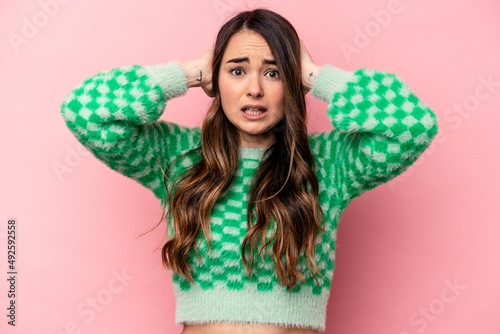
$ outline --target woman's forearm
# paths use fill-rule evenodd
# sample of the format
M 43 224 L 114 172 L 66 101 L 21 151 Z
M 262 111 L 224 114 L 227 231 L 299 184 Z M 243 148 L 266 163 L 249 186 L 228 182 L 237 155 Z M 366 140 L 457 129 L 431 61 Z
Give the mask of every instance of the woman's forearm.
M 209 69 L 207 64 L 201 58 L 196 60 L 187 62 L 181 64 L 181 67 L 185 73 L 187 78 L 189 87 L 201 87 L 203 83 L 208 82 L 206 81 L 211 81 L 211 72 Z

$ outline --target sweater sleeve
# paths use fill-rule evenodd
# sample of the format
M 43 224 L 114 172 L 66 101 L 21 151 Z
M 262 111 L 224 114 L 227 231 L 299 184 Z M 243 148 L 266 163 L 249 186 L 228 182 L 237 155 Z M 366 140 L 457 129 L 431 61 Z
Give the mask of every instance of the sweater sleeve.
M 98 73 L 85 80 L 64 98 L 61 108 L 61 114 L 71 132 L 93 155 L 112 169 L 138 182 L 152 191 L 158 199 L 163 200 L 165 195 L 163 180 L 163 173 L 170 158 L 178 155 L 183 151 L 198 145 L 200 136 L 200 127 L 191 128 L 158 119 L 165 109 L 167 100 L 185 93 L 188 88 L 187 79 L 180 65 L 176 61 L 165 64 L 148 66 L 134 65 L 116 68 Z
M 415 96 L 408 86 L 395 75 L 391 73 L 363 68 L 351 72 L 327 65 L 322 67 L 314 83 L 311 91 L 314 96 L 327 102 L 327 116 L 334 126 L 333 130 L 321 133 L 316 132 L 309 135 L 312 150 L 321 156 L 329 166 L 328 169 L 335 174 L 332 181 L 335 185 L 341 198 L 345 205 L 356 197 L 369 190 L 394 178 L 404 172 L 423 152 L 430 144 L 438 130 L 437 116 L 419 98 Z

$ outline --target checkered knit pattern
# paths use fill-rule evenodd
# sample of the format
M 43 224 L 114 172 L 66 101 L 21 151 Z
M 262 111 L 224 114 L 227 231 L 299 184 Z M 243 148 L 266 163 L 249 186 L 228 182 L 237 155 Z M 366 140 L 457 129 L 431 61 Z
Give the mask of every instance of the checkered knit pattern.
M 216 204 L 213 210 L 211 223 L 213 243 L 212 251 L 207 253 L 208 245 L 201 231 L 196 243 L 203 257 L 199 261 L 193 249 L 189 256 L 194 269 L 193 274 L 194 284 L 176 273 L 172 275 L 176 300 L 176 323 L 244 322 L 325 330 L 326 310 L 335 263 L 335 245 L 337 228 L 342 212 L 355 197 L 398 176 L 412 164 L 430 144 L 437 132 L 437 116 L 394 74 L 362 68 L 350 73 L 329 65 L 323 66 L 314 83 L 312 94 L 328 103 L 327 115 L 335 128 L 329 131 L 309 133 L 309 143 L 316 162 L 315 172 L 319 183 L 319 200 L 326 217 L 326 232 L 318 242 L 314 259 L 324 279 L 317 275 L 319 285 L 305 265 L 301 267 L 303 255 L 299 257 L 299 268 L 306 279 L 289 292 L 279 285 L 271 252 L 258 259 L 252 275 L 247 276 L 241 257 L 241 244 L 247 232 L 247 209 L 250 182 L 265 154 L 265 148 L 240 148 L 239 169 L 230 190 Z M 167 100 L 185 93 L 188 88 L 186 76 L 177 62 L 167 64 L 148 66 L 132 65 L 98 73 L 84 81 L 66 96 L 62 104 L 61 113 L 68 127 L 80 142 L 110 168 L 138 182 L 152 191 L 164 203 L 166 197 L 161 167 L 171 176 L 178 175 L 200 158 L 194 149 L 200 146 L 201 128 L 187 127 L 158 119 L 165 109 Z M 171 220 L 168 224 L 169 236 L 174 232 Z M 270 224 L 267 236 L 271 236 L 274 225 Z

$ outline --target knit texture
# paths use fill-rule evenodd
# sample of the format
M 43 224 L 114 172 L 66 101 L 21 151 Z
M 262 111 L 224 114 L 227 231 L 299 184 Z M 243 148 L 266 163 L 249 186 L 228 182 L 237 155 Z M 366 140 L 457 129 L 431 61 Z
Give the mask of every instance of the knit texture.
M 391 73 L 362 68 L 352 72 L 327 65 L 322 68 L 315 81 L 311 91 L 314 96 L 327 102 L 327 115 L 334 128 L 330 131 L 310 133 L 308 137 L 311 150 L 315 159 L 315 172 L 319 185 L 319 201 L 325 215 L 325 232 L 318 242 L 314 256 L 314 260 L 324 278 L 318 275 L 319 285 L 305 264 L 301 272 L 306 279 L 289 292 L 279 285 L 271 253 L 264 255 L 264 261 L 258 256 L 252 277 L 246 275 L 240 252 L 242 242 L 247 232 L 247 209 L 250 183 L 266 153 L 266 148 L 240 148 L 239 169 L 229 191 L 217 201 L 211 215 L 211 225 L 213 242 L 212 251 L 207 253 L 208 245 L 201 231 L 196 242 L 202 258 L 200 262 L 192 249 L 189 260 L 194 268 L 192 285 L 185 277 L 173 273 L 172 277 L 176 301 L 176 324 L 226 322 L 244 322 L 325 330 L 327 304 L 335 265 L 335 245 L 337 228 L 342 212 L 352 200 L 365 192 L 398 176 L 408 168 L 430 144 L 438 129 L 437 117 L 398 77 Z M 178 62 L 151 66 L 131 65 L 97 73 L 84 81 L 66 96 L 61 107 L 62 116 L 75 137 L 99 159 L 112 169 L 138 182 L 152 191 L 163 205 L 166 197 L 162 168 L 171 178 L 177 176 L 200 158 L 195 148 L 201 147 L 201 128 L 188 127 L 158 119 L 165 110 L 167 100 L 185 93 L 188 88 L 185 75 Z M 170 237 L 174 233 L 172 221 L 167 226 Z M 300 255 L 298 269 L 304 258 Z

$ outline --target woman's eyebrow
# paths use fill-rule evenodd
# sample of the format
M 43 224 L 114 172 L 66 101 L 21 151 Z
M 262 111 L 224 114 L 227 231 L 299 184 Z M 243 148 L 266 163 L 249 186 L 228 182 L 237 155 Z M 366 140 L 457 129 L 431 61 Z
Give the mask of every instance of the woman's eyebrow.
M 227 61 L 226 63 L 232 63 L 230 62 L 237 63 L 245 62 L 249 63 L 250 61 L 248 57 L 241 57 L 239 58 L 234 58 Z M 264 64 L 277 65 L 275 60 L 269 59 L 264 59 L 262 63 Z

